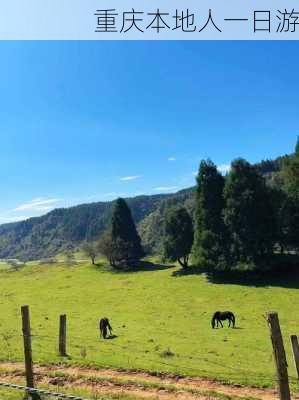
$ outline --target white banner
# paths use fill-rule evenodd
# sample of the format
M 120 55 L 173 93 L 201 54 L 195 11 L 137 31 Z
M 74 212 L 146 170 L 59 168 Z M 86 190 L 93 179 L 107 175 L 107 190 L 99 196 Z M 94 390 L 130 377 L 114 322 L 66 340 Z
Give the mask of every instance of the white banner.
M 299 40 L 299 7 L 298 0 L 226 0 L 212 0 L 208 1 L 194 0 L 158 0 L 154 1 L 142 0 L 6 0 L 0 0 L 0 40 L 7 40 Z

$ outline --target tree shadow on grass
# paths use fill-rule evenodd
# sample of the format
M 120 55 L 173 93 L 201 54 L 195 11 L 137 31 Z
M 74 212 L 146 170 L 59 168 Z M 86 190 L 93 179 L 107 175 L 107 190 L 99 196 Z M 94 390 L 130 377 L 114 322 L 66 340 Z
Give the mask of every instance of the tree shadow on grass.
M 137 263 L 136 264 L 136 269 L 140 271 L 152 271 L 165 270 L 170 269 L 176 267 L 173 265 L 164 264 L 160 263 L 156 263 L 148 261 L 141 261 Z M 135 269 L 134 266 L 133 268 Z
M 175 277 L 179 277 L 191 275 L 199 275 L 205 273 L 206 271 L 200 267 L 192 266 L 188 266 L 190 267 L 182 268 L 178 269 L 172 272 L 172 276 Z
M 172 276 L 175 277 L 181 277 L 191 275 L 205 275 L 208 281 L 209 282 L 215 284 L 224 284 L 239 285 L 253 287 L 281 287 L 293 289 L 299 289 L 299 262 L 298 265 L 285 266 L 283 265 L 267 271 L 223 271 L 211 270 L 211 268 L 191 266 L 187 268 L 173 271 Z
M 282 269 L 274 271 L 262 272 L 258 273 L 253 271 L 249 272 L 229 272 L 231 273 L 223 272 L 214 272 L 208 271 L 206 274 L 208 281 L 215 284 L 224 284 L 239 285 L 253 287 L 281 287 L 293 289 L 299 289 L 299 265 L 298 268 L 290 268 Z
M 147 271 L 149 272 L 158 271 L 170 269 L 176 267 L 173 265 L 168 265 L 160 263 L 153 263 L 155 262 L 140 260 L 142 261 L 138 261 L 133 264 L 129 266 L 120 266 L 117 268 L 113 268 L 112 271 L 116 273 L 124 273 L 122 272 L 131 273 L 145 272 Z
M 107 263 L 103 262 L 97 262 L 93 264 L 93 267 L 98 268 L 102 268 L 107 266 Z

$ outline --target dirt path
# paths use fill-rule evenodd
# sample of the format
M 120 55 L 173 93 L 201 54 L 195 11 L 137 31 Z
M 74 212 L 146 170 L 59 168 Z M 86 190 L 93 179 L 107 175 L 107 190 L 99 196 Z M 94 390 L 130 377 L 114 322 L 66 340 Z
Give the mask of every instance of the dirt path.
M 59 386 L 66 389 L 77 388 L 83 388 L 93 393 L 102 394 L 127 394 L 139 398 L 155 398 L 168 400 L 177 399 L 185 399 L 189 400 L 198 399 L 217 399 L 217 394 L 240 398 L 254 398 L 262 400 L 270 400 L 279 398 L 276 391 L 268 389 L 261 389 L 238 385 L 226 385 L 216 381 L 198 378 L 184 378 L 168 375 L 156 376 L 143 372 L 123 371 L 105 368 L 100 369 L 55 365 L 47 366 L 35 366 L 36 377 L 39 384 L 56 386 L 55 390 L 57 391 Z M 19 383 L 24 383 L 23 365 L 19 363 L 1 363 L 0 368 L 1 380 L 12 381 Z M 299 395 L 294 395 L 293 399 L 299 400 Z

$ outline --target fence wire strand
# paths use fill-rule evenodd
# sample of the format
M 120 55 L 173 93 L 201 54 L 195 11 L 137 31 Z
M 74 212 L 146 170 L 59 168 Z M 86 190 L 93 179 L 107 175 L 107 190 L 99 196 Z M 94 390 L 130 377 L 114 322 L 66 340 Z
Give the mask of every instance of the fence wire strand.
M 24 391 L 30 394 L 39 394 L 43 395 L 60 399 L 73 400 L 89 400 L 82 397 L 71 395 L 66 394 L 62 393 L 54 392 L 44 389 L 31 388 L 26 386 L 0 381 L 0 386 L 2 387 Z
M 213 366 L 223 368 L 223 372 L 219 371 L 220 374 L 228 378 L 237 378 L 240 374 L 257 379 L 259 377 L 270 383 L 277 383 L 278 380 L 270 374 L 262 373 L 258 373 L 255 371 L 249 371 L 241 367 L 233 366 L 221 363 L 217 360 L 208 357 L 205 353 L 202 357 L 195 355 L 190 356 L 177 354 L 175 358 L 170 362 L 159 360 L 161 359 L 146 356 L 148 361 L 161 366 L 161 368 L 174 369 L 182 368 L 192 371 L 197 374 L 202 373 L 207 374 L 206 370 L 188 365 L 183 365 L 179 360 L 189 360 L 203 362 Z M 98 335 L 92 336 L 69 335 L 68 342 L 72 348 L 77 350 L 86 349 L 93 352 L 98 351 L 103 354 L 108 355 L 118 355 L 120 350 L 124 357 L 128 359 L 128 365 L 132 360 L 139 361 L 144 361 L 145 354 L 150 352 L 157 351 L 156 349 L 150 349 L 142 350 L 136 347 L 135 342 L 133 348 L 131 345 L 125 346 L 109 341 L 109 346 L 104 345 L 99 347 L 94 343 L 98 339 Z M 49 356 L 55 354 L 58 356 L 58 337 L 49 335 L 39 334 L 34 329 L 31 335 L 33 342 L 33 346 L 38 344 L 38 347 L 44 341 L 53 345 L 53 351 L 43 348 L 43 354 Z M 15 332 L 11 334 L 0 333 L 6 342 L 13 338 L 22 338 L 23 336 Z M 298 378 L 291 376 L 289 378 L 290 382 L 298 383 Z M 82 398 L 72 396 L 67 398 L 78 400 Z M 19 384 L 14 386 L 24 389 L 27 389 Z M 77 345 L 76 341 L 79 341 L 83 344 Z M 159 354 L 152 353 L 155 356 L 159 357 Z M 264 349 L 259 351 L 265 354 Z M 166 331 L 165 327 L 160 329 Z

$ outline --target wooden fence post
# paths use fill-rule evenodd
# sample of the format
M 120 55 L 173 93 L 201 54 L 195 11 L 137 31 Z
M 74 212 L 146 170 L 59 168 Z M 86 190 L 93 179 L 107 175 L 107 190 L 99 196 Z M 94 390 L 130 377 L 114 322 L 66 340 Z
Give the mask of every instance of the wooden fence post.
M 297 375 L 298 380 L 299 378 L 299 348 L 298 339 L 296 335 L 291 335 L 290 339 L 291 341 L 293 353 L 293 356 L 296 369 Z
M 279 394 L 280 400 L 290 400 L 290 394 L 288 374 L 287 368 L 288 368 L 284 346 L 278 317 L 278 313 L 267 313 L 267 320 L 269 325 L 274 357 L 276 365 L 277 374 L 279 390 Z
M 59 355 L 61 356 L 65 356 L 67 355 L 66 350 L 66 315 L 64 314 L 65 315 L 60 315 L 59 324 Z
M 32 388 L 34 388 L 34 378 L 33 369 L 32 356 L 31 335 L 30 322 L 29 307 L 27 306 L 22 306 L 21 308 L 22 320 L 22 327 L 24 346 L 25 369 L 26 377 L 26 386 Z
M 31 333 L 30 323 L 30 319 L 29 306 L 26 305 L 21 307 L 22 323 L 22 327 L 24 347 L 25 368 L 26 382 L 26 386 L 30 388 L 34 388 L 34 377 L 32 357 Z M 35 393 L 30 393 L 31 398 L 34 400 L 40 400 L 40 396 Z M 28 394 L 27 392 L 26 396 L 27 398 Z

